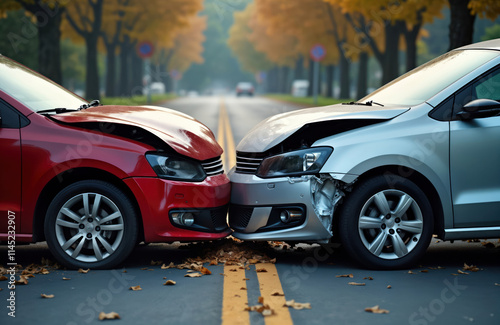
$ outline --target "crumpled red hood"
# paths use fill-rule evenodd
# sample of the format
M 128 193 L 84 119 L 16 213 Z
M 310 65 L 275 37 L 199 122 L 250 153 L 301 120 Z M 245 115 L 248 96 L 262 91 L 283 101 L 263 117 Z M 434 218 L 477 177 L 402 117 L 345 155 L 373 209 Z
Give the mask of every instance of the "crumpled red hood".
M 217 157 L 222 154 L 222 149 L 217 142 L 211 130 L 203 124 L 190 116 L 168 108 L 149 106 L 99 106 L 73 112 L 68 112 L 63 114 L 51 115 L 51 117 L 64 123 L 80 123 L 93 122 L 112 123 L 130 125 L 140 127 L 150 132 L 165 142 L 179 154 L 199 160 L 205 160 Z

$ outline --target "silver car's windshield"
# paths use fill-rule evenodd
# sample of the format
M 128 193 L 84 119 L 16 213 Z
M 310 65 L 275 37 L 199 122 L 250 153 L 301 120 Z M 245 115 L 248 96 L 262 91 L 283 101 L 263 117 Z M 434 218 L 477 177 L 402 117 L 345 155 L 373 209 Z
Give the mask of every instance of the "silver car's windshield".
M 55 83 L 33 71 L 5 57 L 0 55 L 0 90 L 11 96 L 35 112 L 43 110 L 58 108 L 77 109 L 83 104 L 87 104 L 87 102 L 81 98 Z
M 394 104 L 408 106 L 416 105 L 424 102 L 432 97 L 454 82 L 492 59 L 500 54 L 498 51 L 486 50 L 460 50 L 447 53 L 414 69 L 382 87 L 360 100 L 360 102 L 364 102 L 371 101 L 388 105 Z

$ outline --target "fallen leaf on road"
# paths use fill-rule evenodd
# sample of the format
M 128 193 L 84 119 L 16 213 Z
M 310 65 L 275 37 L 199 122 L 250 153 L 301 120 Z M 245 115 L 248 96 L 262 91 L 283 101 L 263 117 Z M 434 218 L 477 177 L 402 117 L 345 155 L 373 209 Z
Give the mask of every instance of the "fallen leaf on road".
M 174 268 L 175 266 L 175 265 L 172 261 L 168 266 L 164 264 L 161 266 L 161 269 L 165 269 Z
M 78 268 L 78 273 L 88 274 L 86 273 L 88 273 L 90 269 L 85 270 L 81 268 L 79 270 Z
M 364 286 L 367 284 L 363 283 L 351 282 L 347 283 L 350 285 L 357 286 Z
M 71 280 L 71 278 L 69 278 L 63 277 L 62 280 Z
M 5 276 L 3 275 L 1 276 L 0 277 L 0 281 L 5 281 L 9 279 Z
M 408 274 L 416 274 L 411 270 L 410 271 L 409 269 Z
M 100 312 L 99 316 L 99 320 L 107 320 L 120 319 L 119 313 L 113 312 L 108 313 Z
M 377 305 L 373 307 L 371 307 L 365 308 L 365 311 L 368 312 L 379 314 L 384 314 L 382 313 L 388 314 L 389 312 L 388 310 L 382 309 Z
M 258 259 L 250 259 L 247 261 L 251 264 L 256 264 L 260 262 Z
M 464 262 L 463 270 L 466 271 L 476 272 L 480 270 L 477 266 L 473 265 L 468 265 L 465 263 Z
M 166 285 L 175 285 L 176 283 L 176 282 L 172 280 L 168 280 L 163 284 Z
M 343 275 L 338 275 L 335 277 L 340 278 L 346 277 L 353 278 L 353 274 L 341 274 Z
M 369 276 L 367 277 L 365 277 L 362 279 L 373 280 L 373 277 Z
M 46 295 L 48 294 L 41 294 L 42 299 L 43 298 L 45 298 L 49 299 L 54 298 L 54 295 L 52 294 Z
M 245 287 L 241 287 L 240 290 L 247 290 L 247 288 Z
M 235 268 L 233 269 L 228 270 L 231 272 L 237 272 L 237 269 Z
M 268 271 L 264 268 L 258 268 L 260 269 L 256 269 L 257 274 L 258 273 L 263 273 Z
M 138 286 L 133 286 L 129 287 L 129 290 L 135 291 L 139 291 L 143 289 L 139 286 L 141 285 L 136 285 Z
M 28 276 L 24 275 L 20 275 L 18 280 L 15 281 L 15 284 L 26 285 L 28 284 Z
M 306 309 L 311 309 L 311 304 L 309 303 L 300 303 L 296 302 L 292 299 L 293 300 L 286 301 L 284 305 L 282 306 L 286 307 L 290 307 L 297 310 Z
M 218 263 L 217 259 L 214 259 L 210 261 L 209 265 L 218 265 Z
M 457 270 L 458 273 L 461 274 L 467 275 L 470 274 L 461 270 Z
M 203 275 L 200 273 L 188 273 L 183 276 L 185 277 L 189 277 L 191 278 L 200 277 Z
M 270 295 L 273 296 L 284 296 L 284 294 L 279 292 L 274 292 Z
M 387 289 L 391 289 L 392 287 L 393 286 L 389 285 L 388 284 Z
M 481 243 L 483 244 L 482 245 L 487 248 L 495 248 L 495 244 L 489 241 L 485 241 Z
M 496 286 L 500 286 L 500 284 L 498 283 L 493 284 Z
M 427 273 L 430 271 L 426 269 L 423 270 L 420 270 L 421 273 Z
M 201 267 L 199 271 L 202 273 L 200 274 L 207 275 L 211 275 L 211 271 L 208 269 L 204 267 Z
M 244 311 L 256 311 L 260 313 L 264 316 L 270 316 L 274 314 L 275 313 L 274 310 L 271 309 L 269 305 L 265 304 L 264 303 L 264 299 L 261 295 L 258 299 L 258 301 L 259 305 L 245 307 Z

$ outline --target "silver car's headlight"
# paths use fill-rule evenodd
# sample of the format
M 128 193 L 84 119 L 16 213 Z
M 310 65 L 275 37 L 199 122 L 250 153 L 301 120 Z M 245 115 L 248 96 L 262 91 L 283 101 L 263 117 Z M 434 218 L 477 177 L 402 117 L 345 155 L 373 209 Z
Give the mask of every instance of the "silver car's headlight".
M 333 150 L 331 147 L 317 147 L 290 152 L 270 157 L 263 160 L 257 171 L 257 176 L 264 178 L 290 176 L 295 176 L 315 174 L 319 172 Z
M 157 173 L 158 177 L 168 179 L 180 181 L 191 181 L 195 182 L 202 181 L 206 178 L 206 174 L 202 166 L 199 162 L 185 158 L 176 156 L 157 154 L 146 154 L 146 157 L 153 170 Z

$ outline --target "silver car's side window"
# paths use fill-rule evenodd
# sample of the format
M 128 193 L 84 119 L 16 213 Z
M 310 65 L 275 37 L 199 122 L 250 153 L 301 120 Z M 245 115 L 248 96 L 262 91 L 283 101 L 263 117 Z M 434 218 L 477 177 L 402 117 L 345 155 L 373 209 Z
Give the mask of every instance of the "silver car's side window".
M 457 119 L 456 114 L 462 110 L 463 106 L 473 100 L 478 99 L 485 99 L 500 100 L 500 69 L 490 72 L 487 74 L 480 77 L 470 84 L 463 88 L 454 95 L 453 115 L 452 119 Z
M 500 70 L 497 70 L 492 73 L 482 78 L 475 82 L 472 88 L 472 95 L 476 97 L 473 99 L 485 99 L 500 100 Z

